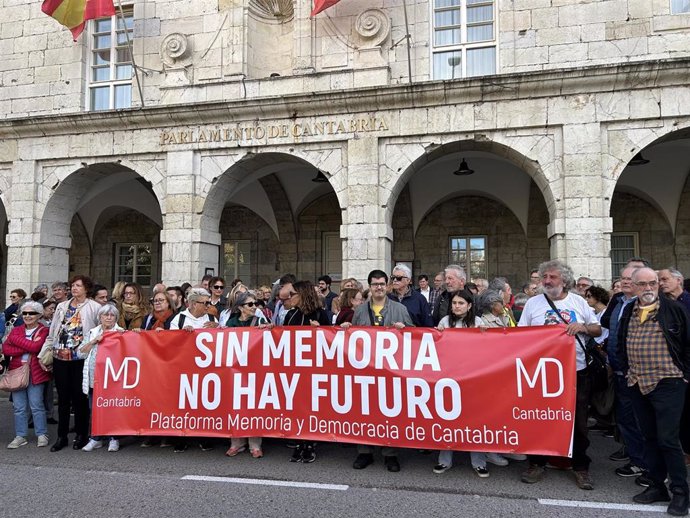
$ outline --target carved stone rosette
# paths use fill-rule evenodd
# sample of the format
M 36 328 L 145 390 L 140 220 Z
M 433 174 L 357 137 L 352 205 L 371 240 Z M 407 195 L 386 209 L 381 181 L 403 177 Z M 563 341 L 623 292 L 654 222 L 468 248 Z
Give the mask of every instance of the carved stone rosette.
M 160 55 L 163 62 L 167 67 L 178 67 L 182 65 L 181 61 L 185 60 L 188 55 L 189 50 L 188 39 L 184 34 L 178 33 L 171 33 L 164 38 L 161 44 L 160 51 Z
M 382 10 L 373 8 L 364 11 L 356 18 L 355 25 L 355 30 L 359 36 L 362 44 L 361 48 L 373 48 L 380 47 L 390 34 L 391 23 L 389 17 Z
M 294 9 L 293 0 L 250 0 L 248 6 L 250 12 L 258 17 L 266 20 L 283 22 L 292 19 L 294 15 Z

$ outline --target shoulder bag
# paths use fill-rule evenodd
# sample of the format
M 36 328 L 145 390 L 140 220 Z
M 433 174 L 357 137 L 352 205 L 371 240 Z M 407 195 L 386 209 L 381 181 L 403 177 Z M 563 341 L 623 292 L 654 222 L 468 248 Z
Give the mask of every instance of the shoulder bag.
M 20 367 L 7 371 L 0 379 L 0 390 L 7 392 L 13 392 L 23 390 L 27 388 L 29 384 L 30 362 L 28 361 L 22 363 Z
M 597 347 L 596 341 L 590 338 L 585 346 L 576 333 L 575 339 L 585 354 L 585 358 L 587 366 L 587 372 L 590 379 L 592 392 L 598 392 L 605 389 L 608 384 L 608 368 L 605 359 Z M 557 316 L 567 325 L 568 324 L 562 316 L 560 312 L 551 299 L 545 293 L 544 296 L 551 307 L 555 311 Z

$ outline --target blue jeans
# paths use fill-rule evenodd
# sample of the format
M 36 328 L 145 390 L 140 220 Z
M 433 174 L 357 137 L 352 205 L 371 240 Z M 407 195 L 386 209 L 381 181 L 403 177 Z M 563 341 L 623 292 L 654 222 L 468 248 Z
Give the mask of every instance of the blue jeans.
M 29 413 L 33 414 L 34 425 L 34 429 L 37 436 L 48 434 L 47 423 L 47 419 L 43 401 L 44 385 L 43 383 L 36 385 L 32 383 L 30 378 L 29 386 L 25 389 L 11 393 L 14 408 L 15 428 L 15 432 L 17 436 L 28 437 L 28 429 Z
M 644 443 L 638 422 L 633 409 L 632 392 L 638 388 L 628 387 L 626 378 L 622 375 L 614 374 L 615 410 L 616 423 L 630 459 L 631 463 L 643 469 L 648 469 L 644 459 Z
M 633 407 L 639 423 L 644 440 L 644 448 L 645 458 L 650 478 L 656 487 L 663 487 L 667 473 L 670 479 L 670 489 L 675 494 L 688 494 L 687 471 L 679 437 L 680 423 L 687 385 L 681 378 L 663 378 L 649 394 L 642 394 L 637 385 L 633 387 L 632 396 Z

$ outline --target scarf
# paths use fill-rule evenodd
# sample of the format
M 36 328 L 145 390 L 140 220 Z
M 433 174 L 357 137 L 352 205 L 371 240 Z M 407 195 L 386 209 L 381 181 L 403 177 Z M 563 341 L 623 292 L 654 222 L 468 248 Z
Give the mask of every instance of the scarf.
M 153 325 L 149 328 L 152 330 L 159 329 L 157 328 L 164 329 L 165 322 L 170 318 L 173 314 L 172 310 L 168 309 L 163 311 L 154 311 L 152 314 L 154 321 Z

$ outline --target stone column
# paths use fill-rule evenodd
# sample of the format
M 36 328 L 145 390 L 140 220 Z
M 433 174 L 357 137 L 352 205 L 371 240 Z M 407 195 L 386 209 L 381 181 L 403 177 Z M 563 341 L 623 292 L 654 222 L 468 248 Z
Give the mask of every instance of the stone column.
M 604 208 L 608 206 L 604 199 L 602 176 L 601 143 L 600 127 L 598 123 L 583 123 L 563 126 L 564 152 L 563 156 L 564 178 L 563 220 L 555 221 L 553 227 L 555 237 L 562 234 L 562 239 L 552 239 L 552 256 L 564 258 L 573 269 L 576 276 L 584 275 L 590 277 L 598 283 L 607 283 L 611 280 L 610 255 L 610 235 L 612 231 L 612 220 Z
M 369 272 L 374 269 L 381 269 L 389 273 L 391 266 L 391 254 L 393 235 L 392 227 L 385 220 L 386 210 L 381 206 L 379 188 L 378 140 L 375 136 L 349 140 L 347 151 L 347 209 L 343 214 L 343 223 L 341 227 L 341 237 L 343 241 L 343 278 L 352 277 L 365 282 Z
M 198 171 L 198 166 L 194 151 L 177 151 L 168 153 L 167 160 L 166 191 L 166 211 L 163 217 L 163 229 L 160 235 L 162 246 L 162 274 L 163 282 L 169 285 L 179 285 L 185 282 L 197 284 L 205 273 L 206 268 L 213 268 L 215 274 L 219 273 L 219 258 L 220 236 L 219 232 L 212 232 L 201 228 L 201 219 L 200 214 L 203 203 L 195 194 L 195 178 Z
M 69 228 L 55 221 L 59 216 L 45 213 L 42 222 L 36 221 L 36 212 L 43 201 L 37 199 L 35 183 L 37 162 L 30 160 L 14 162 L 10 201 L 7 211 L 9 224 L 6 238 L 7 250 L 7 289 L 22 288 L 27 292 L 40 282 L 50 283 L 56 280 L 66 280 L 69 275 L 69 251 L 71 244 Z M 41 226 L 43 226 L 43 238 L 41 241 Z

